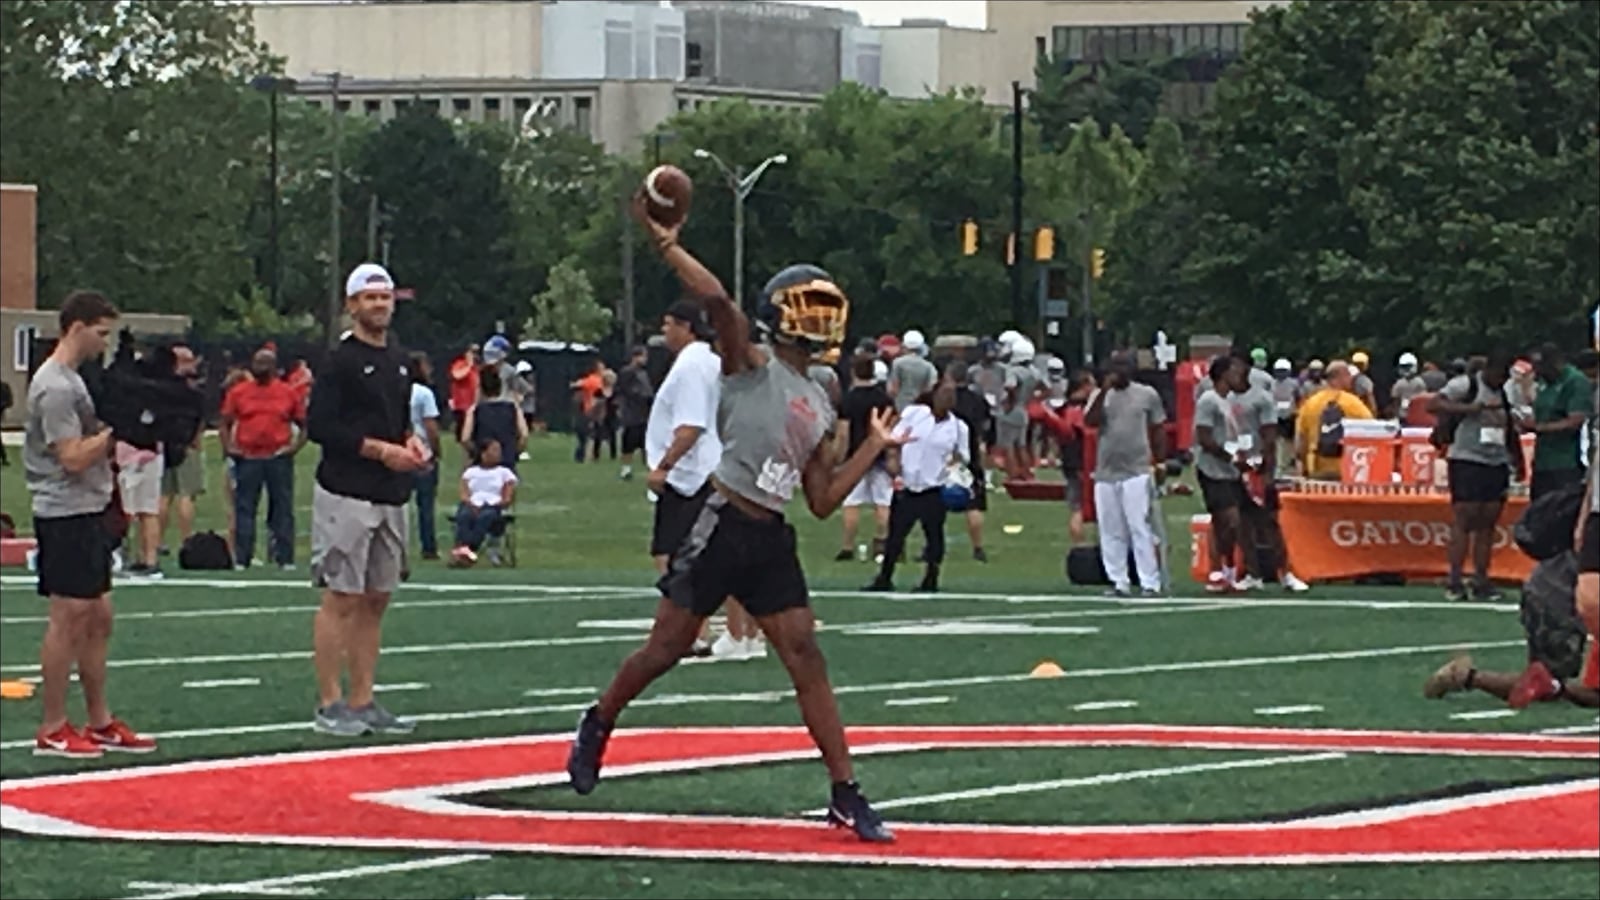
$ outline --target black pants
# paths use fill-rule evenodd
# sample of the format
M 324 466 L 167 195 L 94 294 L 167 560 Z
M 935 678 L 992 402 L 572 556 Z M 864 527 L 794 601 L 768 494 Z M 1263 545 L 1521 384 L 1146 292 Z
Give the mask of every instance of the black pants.
M 880 572 L 880 580 L 892 581 L 895 567 L 904 549 L 906 541 L 914 524 L 921 523 L 926 543 L 925 561 L 931 566 L 941 565 L 945 555 L 944 529 L 947 511 L 941 492 L 937 487 L 919 492 L 906 490 L 896 491 L 891 505 L 889 527 Z

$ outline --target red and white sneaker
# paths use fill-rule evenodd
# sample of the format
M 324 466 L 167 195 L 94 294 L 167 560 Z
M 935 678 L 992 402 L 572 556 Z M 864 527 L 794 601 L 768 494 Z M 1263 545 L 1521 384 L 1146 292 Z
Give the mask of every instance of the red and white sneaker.
M 1546 701 L 1555 698 L 1559 693 L 1559 684 L 1545 665 L 1537 660 L 1530 663 L 1514 684 L 1508 696 L 1508 705 L 1514 709 L 1522 709 L 1534 702 Z
M 119 719 L 113 718 L 106 726 L 96 729 L 92 728 L 86 729 L 86 736 L 105 751 L 131 753 L 152 753 L 158 746 L 154 739 L 137 733 Z
M 92 759 L 101 757 L 103 753 L 101 746 L 83 733 L 78 731 L 68 722 L 48 734 L 41 732 L 36 735 L 35 756 L 49 756 L 76 759 Z

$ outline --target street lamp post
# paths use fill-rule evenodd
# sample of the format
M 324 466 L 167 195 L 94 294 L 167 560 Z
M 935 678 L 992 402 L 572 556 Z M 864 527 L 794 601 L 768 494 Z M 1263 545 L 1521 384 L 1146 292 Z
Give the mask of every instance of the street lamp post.
M 268 278 L 271 304 L 274 310 L 279 310 L 281 274 L 279 243 L 279 224 L 280 188 L 278 150 L 278 114 L 279 94 L 286 90 L 293 90 L 296 84 L 295 80 L 284 76 L 262 75 L 251 80 L 251 87 L 269 94 L 269 176 L 270 196 L 269 219 L 269 254 Z
M 766 159 L 748 174 L 744 174 L 742 167 L 731 168 L 717 155 L 702 148 L 696 148 L 692 154 L 697 158 L 710 160 L 721 170 L 734 197 L 734 295 L 742 308 L 745 304 L 744 287 L 744 203 L 766 170 L 773 165 L 785 165 L 788 160 L 787 155 L 780 153 Z
M 339 272 L 339 235 L 340 179 L 342 164 L 339 158 L 339 145 L 342 138 L 339 127 L 339 82 L 345 78 L 343 71 L 328 72 L 312 72 L 319 78 L 327 78 L 333 93 L 333 102 L 330 108 L 333 113 L 333 168 L 331 208 L 328 218 L 328 288 L 328 319 L 326 336 L 329 348 L 339 344 L 339 323 L 344 307 L 344 287 Z

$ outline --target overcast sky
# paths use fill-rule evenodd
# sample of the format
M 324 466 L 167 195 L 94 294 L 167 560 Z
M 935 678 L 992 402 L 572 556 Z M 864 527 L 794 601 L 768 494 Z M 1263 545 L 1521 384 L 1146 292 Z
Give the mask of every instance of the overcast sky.
M 867 25 L 896 25 L 904 18 L 942 18 L 954 26 L 983 27 L 985 23 L 984 0 L 897 0 L 798 0 L 808 5 L 844 8 L 856 11 Z M 797 2 L 797 0 L 783 0 L 783 2 Z

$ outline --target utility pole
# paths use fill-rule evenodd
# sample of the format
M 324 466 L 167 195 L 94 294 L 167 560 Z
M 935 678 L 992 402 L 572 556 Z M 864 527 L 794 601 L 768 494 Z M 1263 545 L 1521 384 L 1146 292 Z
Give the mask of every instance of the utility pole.
M 635 246 L 634 223 L 627 220 L 629 201 L 625 198 L 623 202 L 624 208 L 624 226 L 622 230 L 623 292 L 620 301 L 619 317 L 622 321 L 625 352 L 630 352 L 635 342 Z
M 279 86 L 277 80 L 273 79 L 269 97 L 270 112 L 269 139 L 269 177 L 271 182 L 269 220 L 270 267 L 269 272 L 270 297 L 273 310 L 281 312 L 280 297 L 279 204 L 278 116 Z
M 1092 366 L 1094 362 L 1094 326 L 1092 298 L 1094 278 L 1094 237 L 1092 212 L 1086 208 L 1082 215 L 1085 240 L 1082 283 L 1083 307 L 1082 342 L 1083 366 Z
M 1022 270 L 1023 248 L 1023 192 L 1024 188 L 1023 171 L 1023 90 L 1019 81 L 1012 81 L 1012 163 L 1013 167 L 1012 200 L 1012 220 L 1013 248 L 1010 271 L 1012 316 L 1014 324 L 1020 328 L 1025 321 Z
M 376 259 L 377 255 L 379 206 L 379 199 L 375 193 L 369 197 L 366 260 L 370 261 Z
M 330 231 L 330 257 L 329 262 L 330 292 L 326 317 L 325 338 L 329 348 L 337 344 L 344 297 L 341 275 L 341 195 L 342 183 L 340 86 L 344 73 L 335 71 L 330 73 L 313 73 L 320 77 L 329 78 L 331 83 L 333 148 L 332 154 Z

